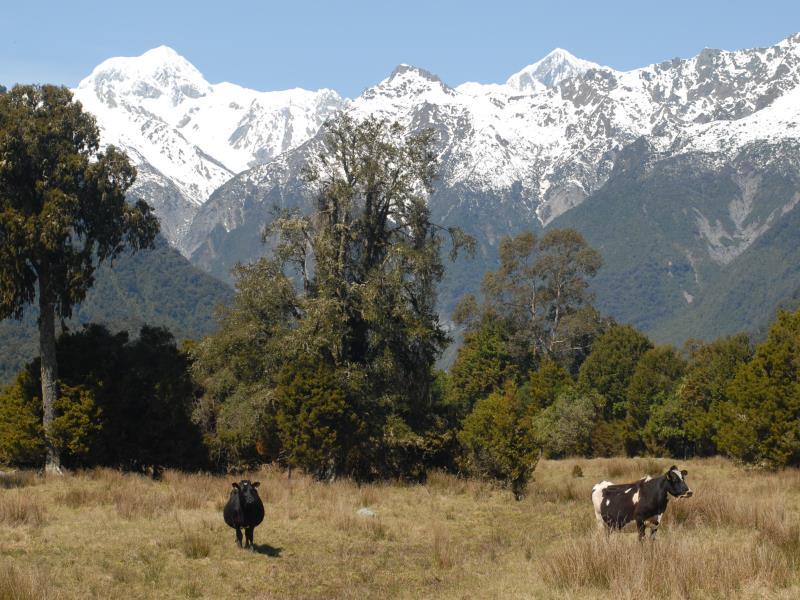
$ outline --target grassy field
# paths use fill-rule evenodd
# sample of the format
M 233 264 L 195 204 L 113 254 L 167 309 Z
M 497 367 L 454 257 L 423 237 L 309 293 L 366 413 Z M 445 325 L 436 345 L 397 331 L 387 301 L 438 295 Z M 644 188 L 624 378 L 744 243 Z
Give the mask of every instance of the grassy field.
M 234 534 L 220 517 L 233 478 L 167 472 L 160 482 L 104 469 L 47 479 L 23 472 L 0 478 L 0 600 L 8 598 L 582 598 L 799 598 L 800 588 L 800 472 L 767 473 L 743 470 L 722 459 L 684 462 L 695 497 L 670 503 L 656 543 L 639 544 L 634 529 L 607 538 L 597 533 L 590 496 L 591 485 L 603 479 L 625 482 L 665 469 L 674 461 L 647 459 L 541 461 L 526 499 L 516 503 L 510 493 L 480 482 L 434 473 L 426 485 L 381 484 L 360 486 L 346 480 L 324 485 L 305 477 L 267 469 L 249 476 L 260 481 L 267 517 L 255 533 L 256 553 L 236 549 Z M 376 516 L 360 516 L 357 510 L 368 506 Z M 575 464 L 581 468 L 584 477 L 574 477 Z

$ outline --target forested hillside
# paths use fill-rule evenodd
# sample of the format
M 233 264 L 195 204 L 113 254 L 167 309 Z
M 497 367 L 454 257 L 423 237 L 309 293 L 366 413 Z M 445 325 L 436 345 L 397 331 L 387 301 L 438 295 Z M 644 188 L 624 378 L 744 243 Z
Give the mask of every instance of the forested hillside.
M 96 282 L 66 325 L 72 331 L 87 323 L 103 324 L 113 331 L 125 330 L 134 336 L 144 324 L 167 327 L 178 340 L 198 339 L 214 330 L 214 310 L 216 306 L 229 300 L 232 295 L 232 288 L 194 267 L 164 240 L 159 238 L 155 249 L 121 257 L 114 262 L 113 266 L 102 265 L 96 277 Z M 36 327 L 37 313 L 35 307 L 28 307 L 22 320 L 7 319 L 0 321 L 0 381 L 8 382 L 15 373 L 38 353 L 38 337 Z

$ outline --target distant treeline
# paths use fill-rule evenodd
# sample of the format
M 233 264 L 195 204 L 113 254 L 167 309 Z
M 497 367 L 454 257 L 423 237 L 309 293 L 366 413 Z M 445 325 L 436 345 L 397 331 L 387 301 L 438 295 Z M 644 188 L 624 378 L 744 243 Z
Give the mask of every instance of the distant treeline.
M 450 339 L 436 312 L 436 290 L 445 270 L 442 254 L 470 253 L 473 242 L 459 230 L 432 224 L 427 206 L 435 165 L 431 133 L 407 138 L 401 128 L 372 118 L 358 124 L 344 115 L 327 126 L 326 149 L 307 168 L 308 181 L 317 191 L 312 212 L 280 212 L 263 234 L 275 250 L 267 258 L 235 268 L 236 293 L 231 304 L 221 313 L 218 332 L 180 350 L 167 330 L 144 327 L 135 341 L 97 326 L 61 336 L 57 348 L 61 392 L 50 437 L 68 467 L 107 465 L 130 469 L 158 467 L 233 469 L 269 462 L 302 469 L 324 480 L 336 477 L 424 479 L 431 467 L 500 480 L 521 496 L 540 457 L 666 454 L 684 458 L 722 453 L 766 468 L 800 464 L 800 313 L 780 313 L 765 340 L 754 349 L 745 334 L 683 347 L 654 346 L 642 333 L 598 314 L 588 284 L 603 264 L 600 256 L 575 229 L 551 230 L 539 237 L 529 232 L 501 241 L 498 269 L 485 275 L 481 298 L 464 297 L 452 318 L 464 328 L 464 341 L 449 373 L 433 367 Z M 42 465 L 45 449 L 37 365 L 34 360 L 0 396 L 0 462 L 24 466 Z

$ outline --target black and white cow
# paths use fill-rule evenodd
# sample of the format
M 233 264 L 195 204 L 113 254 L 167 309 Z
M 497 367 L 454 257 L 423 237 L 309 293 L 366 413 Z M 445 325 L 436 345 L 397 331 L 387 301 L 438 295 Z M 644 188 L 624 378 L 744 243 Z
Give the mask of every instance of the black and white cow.
M 592 497 L 596 519 L 600 528 L 609 531 L 613 529 L 621 529 L 632 520 L 636 522 L 640 539 L 644 538 L 646 526 L 650 526 L 652 539 L 654 538 L 662 517 L 666 509 L 669 495 L 679 498 L 690 498 L 693 493 L 686 483 L 687 471 L 673 466 L 663 475 L 655 478 L 648 476 L 630 484 L 614 484 L 606 480 L 593 486 Z

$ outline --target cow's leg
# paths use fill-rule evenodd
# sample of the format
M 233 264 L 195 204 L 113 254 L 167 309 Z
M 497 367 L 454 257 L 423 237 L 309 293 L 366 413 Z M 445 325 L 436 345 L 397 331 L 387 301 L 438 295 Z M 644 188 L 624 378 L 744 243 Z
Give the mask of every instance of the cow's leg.
M 236 530 L 236 534 L 237 546 L 241 548 L 242 546 L 242 539 L 243 537 L 241 529 L 237 525 Z
M 254 527 L 250 526 L 245 528 L 246 542 L 246 547 L 248 547 L 252 550 L 255 550 L 253 540 L 254 531 Z
M 645 535 L 645 522 L 637 519 L 636 521 L 638 533 L 639 540 L 641 541 L 644 539 Z
M 650 539 L 655 541 L 657 531 L 660 524 L 661 516 L 663 516 L 659 514 L 650 521 Z

